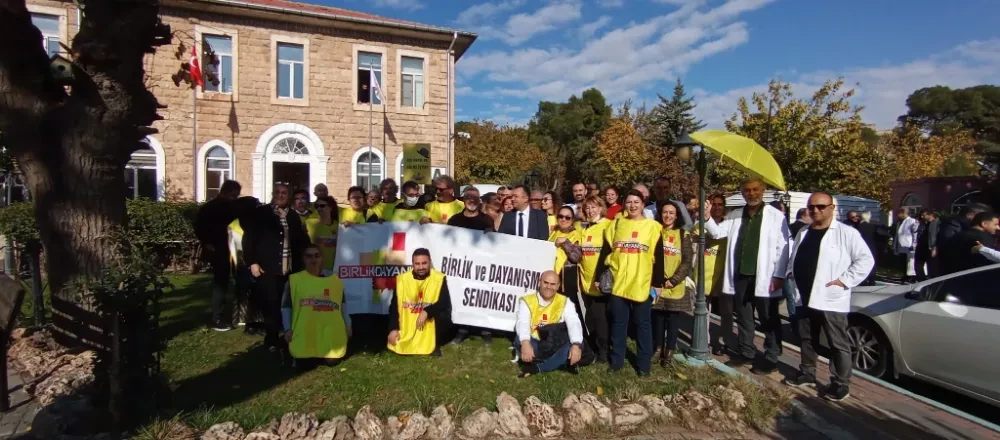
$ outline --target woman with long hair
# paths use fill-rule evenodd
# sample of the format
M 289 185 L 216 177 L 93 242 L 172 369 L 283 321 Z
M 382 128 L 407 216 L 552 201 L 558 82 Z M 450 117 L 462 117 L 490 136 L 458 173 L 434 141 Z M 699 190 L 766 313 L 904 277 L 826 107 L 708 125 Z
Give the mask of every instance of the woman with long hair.
M 492 192 L 485 194 L 482 198 L 482 212 L 490 217 L 493 221 L 494 226 L 493 230 L 498 232 L 502 216 L 502 203 L 499 195 Z
M 622 209 L 622 205 L 618 203 L 619 197 L 617 189 L 613 186 L 609 186 L 604 189 L 604 200 L 606 204 L 606 218 L 610 220 L 614 219 Z
M 542 210 L 546 212 L 550 232 L 554 231 L 556 227 L 556 210 L 562 205 L 561 200 L 557 193 L 554 191 L 547 191 L 544 195 L 542 201 Z
M 692 311 L 692 298 L 686 289 L 685 280 L 691 271 L 694 250 L 692 246 L 691 235 L 684 230 L 684 221 L 676 204 L 668 201 L 659 205 L 659 218 L 662 228 L 664 284 L 660 294 L 654 302 L 652 314 L 653 322 L 653 343 L 655 347 L 654 358 L 659 358 L 661 367 L 671 365 L 676 348 L 679 330 L 678 326 L 683 314 Z M 664 330 L 666 330 L 666 339 L 664 339 Z
M 605 364 L 608 360 L 609 345 L 608 297 L 603 295 L 595 285 L 597 278 L 596 270 L 603 245 L 605 232 L 612 221 L 605 218 L 606 214 L 606 208 L 604 203 L 598 196 L 590 196 L 585 199 L 582 206 L 584 222 L 580 232 L 581 238 L 580 246 L 582 255 L 578 266 L 580 285 L 585 313 L 584 319 L 590 344 L 597 352 L 596 362 Z
M 657 221 L 644 217 L 645 197 L 637 190 L 630 190 L 625 200 L 624 215 L 607 228 L 596 273 L 602 276 L 605 270 L 610 270 L 611 281 L 609 303 L 611 315 L 611 351 L 609 371 L 613 372 L 621 370 L 625 364 L 627 330 L 630 320 L 634 323 L 636 331 L 637 352 L 636 357 L 639 377 L 650 375 L 653 350 L 651 320 L 652 296 L 658 296 L 664 283 L 662 227 Z
M 574 224 L 574 216 L 573 209 L 567 206 L 563 206 L 558 209 L 556 217 L 557 221 L 555 229 L 551 232 L 548 240 L 556 245 L 556 257 L 554 270 L 557 274 L 561 274 L 565 266 L 571 266 L 577 264 L 580 258 L 580 253 L 578 245 L 580 244 L 580 231 Z

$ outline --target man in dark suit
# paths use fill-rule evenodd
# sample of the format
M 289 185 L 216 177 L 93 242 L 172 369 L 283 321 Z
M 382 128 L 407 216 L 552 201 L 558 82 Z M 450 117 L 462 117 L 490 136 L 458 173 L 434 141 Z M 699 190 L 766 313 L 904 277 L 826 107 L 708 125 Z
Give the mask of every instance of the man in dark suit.
M 258 280 L 257 285 L 258 304 L 262 304 L 266 330 L 265 343 L 273 348 L 278 347 L 280 340 L 277 335 L 281 328 L 281 297 L 289 274 L 302 270 L 303 263 L 300 257 L 304 248 L 309 242 L 302 221 L 289 205 L 290 188 L 286 185 L 276 184 L 271 203 L 256 208 L 250 216 L 251 227 L 246 228 L 243 239 L 244 261 L 250 268 L 251 274 Z
M 856 211 L 850 211 L 847 216 L 847 224 L 857 229 L 873 256 L 876 262 L 875 266 L 872 267 L 868 277 L 862 282 L 861 286 L 874 286 L 878 259 L 877 244 L 877 232 L 876 227 L 867 221 L 862 214 Z
M 523 185 L 513 186 L 512 195 L 514 210 L 504 214 L 498 232 L 506 234 L 541 240 L 548 240 L 549 234 L 548 220 L 544 211 L 529 207 L 529 193 Z

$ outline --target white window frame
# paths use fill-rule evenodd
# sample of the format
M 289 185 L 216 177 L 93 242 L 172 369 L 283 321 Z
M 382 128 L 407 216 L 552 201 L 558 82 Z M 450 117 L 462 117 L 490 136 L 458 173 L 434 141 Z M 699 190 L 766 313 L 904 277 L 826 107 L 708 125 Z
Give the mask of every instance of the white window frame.
M 304 106 L 309 106 L 310 62 L 310 40 L 307 38 L 303 38 L 284 35 L 273 34 L 270 36 L 271 70 L 271 103 L 279 105 Z M 291 97 L 279 97 L 277 84 L 279 63 L 287 63 L 278 59 L 277 50 L 279 44 L 297 45 L 302 46 L 303 52 L 303 61 L 300 66 L 303 71 L 303 84 L 301 84 L 303 98 L 300 99 Z M 294 74 L 290 79 L 294 84 Z M 290 64 L 299 64 L 294 62 L 286 62 Z
M 383 107 L 390 98 L 390 87 L 388 83 L 395 80 L 386 80 L 392 77 L 393 70 L 388 67 L 388 50 L 384 47 L 355 44 L 352 51 L 352 66 L 351 70 L 352 80 L 352 90 L 351 95 L 354 110 L 363 111 L 368 111 L 370 106 L 374 111 L 383 111 Z M 381 68 L 379 69 L 382 73 L 381 86 L 384 96 L 381 104 L 363 104 L 358 102 L 359 97 L 358 92 L 357 72 L 360 67 L 358 63 L 360 52 L 364 52 L 381 55 Z
M 68 37 L 68 24 L 67 9 L 55 7 L 42 6 L 27 4 L 27 9 L 31 15 L 41 15 L 50 16 L 58 18 L 59 28 L 58 35 L 47 34 L 43 33 L 42 38 L 43 48 L 45 48 L 47 54 L 47 37 L 57 37 L 60 43 L 68 46 L 70 43 Z M 59 54 L 66 55 L 65 51 L 60 46 Z
M 209 169 L 207 165 L 208 155 L 212 148 L 219 147 L 226 151 L 229 157 L 229 169 L 224 171 L 228 172 L 228 179 L 235 179 L 236 173 L 236 160 L 233 149 L 230 145 L 223 141 L 216 139 L 205 143 L 199 149 L 197 155 L 198 172 L 197 179 L 199 186 L 197 192 L 197 202 L 203 202 L 207 201 L 207 177 Z
M 230 37 L 232 45 L 232 52 L 230 55 L 232 59 L 232 79 L 231 77 L 232 88 L 232 92 L 224 92 L 206 91 L 201 87 L 197 87 L 196 95 L 198 99 L 207 100 L 238 102 L 239 98 L 239 37 L 238 32 L 234 29 L 220 28 L 213 26 L 209 26 L 195 25 L 195 35 L 196 53 L 198 53 L 200 66 L 204 70 L 205 63 L 202 58 L 203 36 L 205 35 Z
M 363 176 L 358 173 L 358 166 L 362 157 L 369 152 L 369 146 L 361 146 L 354 154 L 350 163 L 351 169 L 351 186 L 360 186 L 360 178 Z M 380 161 L 378 168 L 380 172 L 376 185 L 386 178 L 387 179 L 385 154 L 378 148 L 372 145 L 371 150 L 372 154 Z M 371 188 L 365 188 L 366 194 Z M 366 173 L 363 177 L 367 177 Z M 365 163 L 367 166 L 367 161 Z
M 147 166 L 130 166 L 131 160 L 131 156 L 129 161 L 126 165 L 126 171 L 132 170 L 133 173 L 137 174 L 134 170 L 139 169 L 155 169 L 156 175 L 156 195 L 155 200 L 162 202 L 165 198 L 165 156 L 163 148 L 157 139 L 147 136 L 142 142 L 154 151 L 155 168 Z M 131 198 L 135 198 L 138 189 L 137 185 L 133 190 Z M 142 155 L 150 156 L 148 153 L 139 153 Z M 134 181 L 138 181 L 136 178 Z
M 401 49 L 395 50 L 395 64 L 398 69 L 397 75 L 395 75 L 396 88 L 399 92 L 395 100 L 396 112 L 408 114 L 429 115 L 429 108 L 430 90 L 431 86 L 429 73 L 431 68 L 430 58 L 430 53 Z M 402 106 L 402 85 L 403 81 L 402 68 L 402 57 L 415 58 L 420 58 L 423 62 L 422 70 L 423 82 L 423 105 L 419 107 L 407 106 Z

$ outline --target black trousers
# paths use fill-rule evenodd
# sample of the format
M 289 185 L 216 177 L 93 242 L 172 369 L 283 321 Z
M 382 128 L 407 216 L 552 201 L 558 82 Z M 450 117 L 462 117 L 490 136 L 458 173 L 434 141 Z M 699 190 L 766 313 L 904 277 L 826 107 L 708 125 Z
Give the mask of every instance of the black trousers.
M 653 344 L 654 349 L 672 350 L 676 349 L 679 332 L 679 323 L 682 318 L 682 312 L 659 310 L 652 310 Z
M 389 322 L 388 315 L 364 313 L 366 314 L 351 314 L 353 336 L 349 342 L 349 351 L 365 351 L 373 353 L 377 353 L 385 350 L 387 343 Z
M 726 346 L 731 347 L 738 346 L 725 341 L 732 339 L 734 318 L 733 320 L 734 296 L 718 292 L 709 297 L 712 311 L 720 316 L 720 325 L 718 329 L 718 333 L 711 338 L 712 345 L 718 347 Z
M 915 258 L 915 269 L 917 276 L 917 281 L 923 281 L 938 276 L 937 262 L 935 258 L 932 257 L 929 250 L 925 251 L 921 250 L 916 253 Z
M 814 345 L 819 342 L 821 330 L 825 332 L 831 348 L 831 360 L 833 365 L 831 369 L 831 383 L 842 385 L 849 385 L 852 369 L 852 358 L 851 347 L 847 332 L 848 320 L 846 313 L 815 310 L 808 307 L 803 307 L 797 311 L 797 323 L 801 337 L 801 358 L 800 371 L 808 377 L 815 379 L 818 355 Z
M 230 291 L 231 287 L 230 282 L 231 268 L 228 254 L 220 251 L 215 251 L 211 257 L 212 272 L 213 276 L 212 281 L 212 297 L 211 301 L 212 317 L 212 323 L 232 324 L 232 311 L 227 316 L 227 312 L 232 306 L 232 302 L 230 299 Z
M 755 290 L 756 276 L 749 276 L 737 275 L 735 285 L 735 299 L 734 307 L 736 311 L 739 344 L 738 349 L 740 354 L 749 359 L 755 358 L 756 349 L 754 344 L 755 332 L 754 312 L 756 311 L 761 323 L 760 331 L 765 335 L 764 347 L 765 351 L 765 361 L 777 363 L 780 350 L 780 345 L 777 335 L 780 324 L 779 308 L 781 297 L 769 298 L 755 297 Z
M 281 298 L 285 286 L 288 280 L 288 275 L 279 275 L 269 274 L 265 272 L 258 279 L 256 292 L 259 303 L 263 305 L 262 313 L 265 327 L 265 344 L 272 346 L 279 346 L 281 342 L 278 336 L 282 328 L 281 315 Z
M 609 321 L 608 296 L 599 296 L 583 295 L 583 299 L 586 310 L 585 322 L 589 340 L 591 345 L 595 350 L 600 362 L 606 362 L 609 354 L 609 333 L 610 325 Z

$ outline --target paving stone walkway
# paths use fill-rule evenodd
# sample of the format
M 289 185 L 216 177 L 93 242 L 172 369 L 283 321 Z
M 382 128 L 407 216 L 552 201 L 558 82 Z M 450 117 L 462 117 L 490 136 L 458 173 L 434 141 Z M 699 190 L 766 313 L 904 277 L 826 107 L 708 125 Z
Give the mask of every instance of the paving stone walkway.
M 24 381 L 19 373 L 9 371 L 7 380 L 10 388 L 10 409 L 0 415 L 0 440 L 27 437 L 31 429 L 31 423 L 40 408 L 36 400 L 23 391 Z

